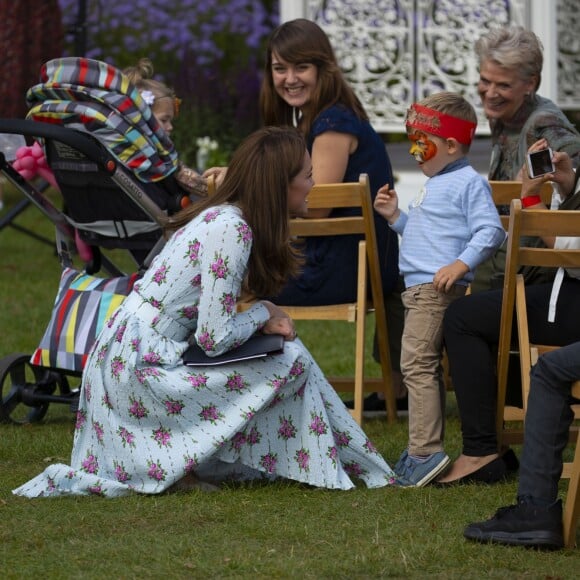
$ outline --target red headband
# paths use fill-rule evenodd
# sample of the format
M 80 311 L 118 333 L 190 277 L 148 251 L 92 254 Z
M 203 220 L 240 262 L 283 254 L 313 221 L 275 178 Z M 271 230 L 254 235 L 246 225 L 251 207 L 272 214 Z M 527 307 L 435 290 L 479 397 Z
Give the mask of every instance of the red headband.
M 409 109 L 407 113 L 406 126 L 419 130 L 444 138 L 453 138 L 465 145 L 470 145 L 476 129 L 477 124 L 437 111 L 419 104 L 413 104 Z

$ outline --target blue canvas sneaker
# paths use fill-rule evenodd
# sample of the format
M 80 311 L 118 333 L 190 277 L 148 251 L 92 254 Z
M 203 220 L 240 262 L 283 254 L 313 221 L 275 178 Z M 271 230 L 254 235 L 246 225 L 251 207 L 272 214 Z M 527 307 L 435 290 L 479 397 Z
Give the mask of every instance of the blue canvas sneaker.
M 450 459 L 447 454 L 442 451 L 434 453 L 424 460 L 419 460 L 409 456 L 407 450 L 405 450 L 395 466 L 394 470 L 397 476 L 397 482 L 400 486 L 411 487 L 421 487 L 426 485 L 441 473 L 450 464 Z

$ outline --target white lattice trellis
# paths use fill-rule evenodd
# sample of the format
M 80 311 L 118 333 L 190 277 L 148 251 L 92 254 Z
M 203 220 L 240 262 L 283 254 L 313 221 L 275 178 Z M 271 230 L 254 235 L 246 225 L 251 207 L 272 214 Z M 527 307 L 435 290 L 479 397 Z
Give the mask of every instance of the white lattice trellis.
M 475 39 L 489 27 L 514 23 L 533 28 L 532 18 L 535 7 L 539 21 L 547 14 L 557 22 L 558 35 L 547 33 L 546 22 L 540 23 L 538 33 L 543 39 L 548 57 L 556 47 L 547 46 L 546 38 L 551 45 L 558 38 L 558 66 L 557 95 L 541 90 L 544 95 L 556 99 L 562 107 L 580 108 L 580 98 L 575 93 L 580 75 L 580 44 L 576 32 L 579 19 L 576 0 L 559 0 L 551 3 L 553 11 L 545 4 L 533 4 L 534 0 L 375 0 L 288 0 L 281 2 L 282 21 L 302 16 L 314 20 L 328 33 L 345 74 L 364 104 L 376 129 L 382 132 L 399 132 L 403 130 L 405 113 L 411 103 L 434 91 L 449 90 L 460 92 L 476 106 L 480 115 L 479 134 L 488 132 L 488 125 L 482 114 L 476 89 L 478 71 L 473 46 Z M 546 64 L 552 61 L 546 57 Z

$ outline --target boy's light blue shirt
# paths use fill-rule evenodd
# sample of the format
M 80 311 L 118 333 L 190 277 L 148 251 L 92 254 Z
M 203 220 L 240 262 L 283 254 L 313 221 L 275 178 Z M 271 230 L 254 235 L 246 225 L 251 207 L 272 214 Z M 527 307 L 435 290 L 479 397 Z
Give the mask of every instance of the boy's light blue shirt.
M 434 275 L 441 267 L 448 265 L 459 259 L 469 267 L 469 272 L 457 283 L 467 285 L 472 281 L 476 267 L 491 255 L 505 240 L 506 234 L 491 196 L 491 191 L 488 181 L 474 170 L 469 164 L 467 158 L 463 157 L 447 166 L 438 174 L 428 179 L 416 198 L 410 203 L 408 214 L 401 210 L 399 218 L 390 227 L 402 236 L 399 257 L 399 266 L 407 288 L 419 284 L 432 283 Z

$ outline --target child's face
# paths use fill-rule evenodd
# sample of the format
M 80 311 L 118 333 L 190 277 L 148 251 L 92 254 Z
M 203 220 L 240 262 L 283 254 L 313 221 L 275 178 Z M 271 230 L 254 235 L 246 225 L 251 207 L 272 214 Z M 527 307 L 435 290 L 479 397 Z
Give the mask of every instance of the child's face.
M 152 110 L 153 114 L 165 132 L 169 135 L 171 134 L 173 127 L 172 122 L 175 116 L 174 103 L 173 98 L 160 98 L 155 100 Z
M 412 142 L 409 152 L 415 158 L 423 172 L 426 176 L 430 177 L 436 174 L 454 159 L 450 158 L 452 154 L 449 149 L 449 142 L 443 138 L 427 133 L 421 131 L 411 130 L 408 134 L 408 138 Z

